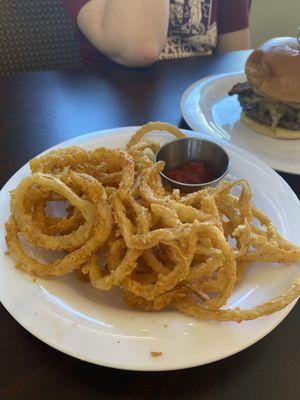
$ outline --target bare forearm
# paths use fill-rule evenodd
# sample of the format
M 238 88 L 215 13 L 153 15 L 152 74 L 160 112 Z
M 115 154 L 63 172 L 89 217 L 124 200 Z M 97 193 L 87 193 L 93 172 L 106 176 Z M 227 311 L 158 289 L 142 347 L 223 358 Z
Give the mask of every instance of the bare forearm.
M 167 35 L 169 16 L 169 0 L 91 0 L 80 12 L 78 18 L 79 27 L 88 38 L 98 49 L 109 57 L 122 64 L 135 66 L 152 63 L 150 60 L 160 53 L 165 42 Z M 149 54 L 149 60 L 147 60 L 147 54 Z
M 103 23 L 102 25 L 103 31 L 107 36 L 123 35 L 127 38 L 133 40 L 139 36 L 141 40 L 155 40 L 158 38 L 166 38 L 168 26 L 169 14 L 169 0 L 107 0 L 104 8 Z

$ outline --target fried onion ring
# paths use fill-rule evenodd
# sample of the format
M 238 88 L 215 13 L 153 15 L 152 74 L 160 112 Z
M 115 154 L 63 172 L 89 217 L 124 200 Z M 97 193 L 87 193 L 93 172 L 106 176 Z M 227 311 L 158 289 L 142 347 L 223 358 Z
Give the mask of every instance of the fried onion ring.
M 164 162 L 154 162 L 154 156 L 160 144 L 144 136 L 153 131 L 167 132 L 178 138 L 187 136 L 177 128 L 165 123 L 151 122 L 138 129 L 129 141 L 125 150 L 100 147 L 93 150 L 86 150 L 77 146 L 54 150 L 30 161 L 32 174 L 24 179 L 11 194 L 11 215 L 6 224 L 6 241 L 9 253 L 22 270 L 36 276 L 48 278 L 64 275 L 73 271 L 80 280 L 90 283 L 97 290 L 106 292 L 117 286 L 129 307 L 149 311 L 158 311 L 169 306 L 200 319 L 239 322 L 260 317 L 280 310 L 298 297 L 300 293 L 300 279 L 295 280 L 283 294 L 249 310 L 233 309 L 224 309 L 237 284 L 248 278 L 245 272 L 255 262 L 287 263 L 300 261 L 300 248 L 292 244 L 280 235 L 268 217 L 252 204 L 252 194 L 248 183 L 242 179 L 229 182 L 223 181 L 216 187 L 210 187 L 188 195 L 164 186 L 160 174 L 164 168 Z M 65 253 L 61 258 L 48 264 L 39 261 L 31 255 L 24 244 L 27 240 L 35 250 L 58 250 Z M 67 207 L 62 217 L 58 213 L 48 214 L 56 206 L 50 202 Z
M 174 136 L 178 138 L 182 138 L 187 136 L 182 132 L 182 131 L 174 126 L 164 122 L 149 122 L 149 123 L 143 126 L 139 129 L 137 131 L 132 137 L 130 140 L 127 145 L 127 150 L 131 148 L 139 142 L 140 142 L 144 135 L 150 132 L 155 131 L 165 131 L 172 134 Z
M 12 213 L 15 220 L 20 231 L 25 238 L 37 246 L 53 250 L 68 250 L 80 246 L 87 241 L 89 237 L 94 224 L 95 208 L 92 203 L 81 198 L 59 179 L 49 174 L 36 173 L 23 179 L 15 191 L 12 203 Z M 35 221 L 30 211 L 25 209 L 24 204 L 24 199 L 27 193 L 33 185 L 37 186 L 46 191 L 53 191 L 66 199 L 75 207 L 80 211 L 85 221 L 84 224 L 80 225 L 76 230 L 68 234 L 57 236 L 50 235 L 43 233 Z M 81 176 L 72 174 L 72 179 L 78 184 L 86 182 Z M 83 185 L 88 192 L 90 186 Z M 89 196 L 91 193 L 87 193 Z
M 105 242 L 109 236 L 112 228 L 112 216 L 111 209 L 106 197 L 105 191 L 101 184 L 92 177 L 87 175 L 80 175 L 81 185 L 89 188 L 91 196 L 90 200 L 95 208 L 95 213 L 91 235 L 82 246 L 69 253 L 63 258 L 58 260 L 51 264 L 43 264 L 25 253 L 21 244 L 19 235 L 20 231 L 14 215 L 10 218 L 6 225 L 6 240 L 9 252 L 18 264 L 19 267 L 25 271 L 41 277 L 48 277 L 64 275 L 80 267 L 86 263 L 95 251 L 99 249 Z M 66 181 L 72 180 L 74 176 L 70 174 L 66 177 Z M 68 193 L 67 186 L 65 183 L 65 193 Z

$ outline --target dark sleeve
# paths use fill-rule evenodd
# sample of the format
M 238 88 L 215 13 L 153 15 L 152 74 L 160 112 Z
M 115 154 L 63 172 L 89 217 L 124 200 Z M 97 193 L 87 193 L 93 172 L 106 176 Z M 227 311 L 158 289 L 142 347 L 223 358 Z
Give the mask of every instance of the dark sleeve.
M 75 29 L 79 42 L 81 52 L 84 62 L 89 64 L 90 63 L 98 62 L 104 59 L 108 58 L 98 51 L 92 44 L 83 34 L 80 30 L 77 25 L 77 18 L 78 14 L 81 9 L 89 0 L 61 0 L 62 5 L 69 15 L 74 25 Z
M 249 26 L 249 0 L 217 0 L 217 19 L 218 33 L 221 34 L 228 33 L 244 29 Z
M 77 18 L 77 16 L 80 10 L 89 0 L 61 0 L 63 6 L 71 17 L 72 21 L 76 22 Z

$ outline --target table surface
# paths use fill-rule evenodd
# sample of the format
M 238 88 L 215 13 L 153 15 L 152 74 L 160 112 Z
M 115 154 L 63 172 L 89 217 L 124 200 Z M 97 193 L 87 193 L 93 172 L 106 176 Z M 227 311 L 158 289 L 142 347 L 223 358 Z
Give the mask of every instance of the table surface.
M 183 128 L 188 128 L 181 117 L 179 106 L 180 97 L 187 86 L 208 75 L 242 70 L 249 52 L 236 52 L 223 55 L 159 62 L 147 69 L 127 69 L 106 61 L 98 66 L 89 66 L 81 70 L 40 72 L 5 78 L 0 78 L 0 187 L 27 161 L 42 151 L 57 143 L 79 135 L 103 129 L 142 124 L 152 120 L 167 121 Z M 37 339 L 24 330 L 0 304 L 0 399 L 61 399 L 64 394 L 77 399 L 190 399 L 217 400 L 228 399 L 299 399 L 300 355 L 299 337 L 300 325 L 299 303 L 285 320 L 272 332 L 253 346 L 236 355 L 209 365 L 178 371 L 153 373 L 122 371 L 92 365 L 58 352 Z M 300 177 L 281 173 L 296 193 L 300 198 Z

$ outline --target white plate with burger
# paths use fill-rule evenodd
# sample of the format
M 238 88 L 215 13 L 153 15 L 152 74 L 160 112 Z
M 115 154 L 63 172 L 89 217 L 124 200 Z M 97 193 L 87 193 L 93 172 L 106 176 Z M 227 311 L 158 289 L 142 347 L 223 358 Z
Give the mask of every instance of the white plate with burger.
M 191 128 L 196 131 L 203 131 L 230 141 L 234 144 L 251 152 L 277 170 L 300 175 L 300 45 L 295 38 L 278 38 L 272 39 L 258 47 L 247 60 L 244 72 L 214 75 L 198 81 L 189 87 L 184 93 L 181 100 L 181 111 L 184 118 Z M 227 94 L 231 91 L 231 95 Z

